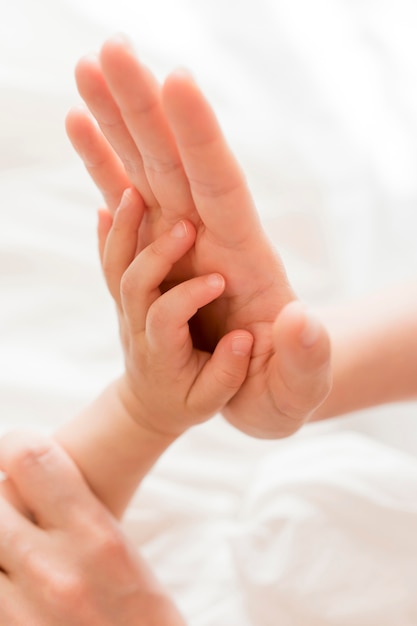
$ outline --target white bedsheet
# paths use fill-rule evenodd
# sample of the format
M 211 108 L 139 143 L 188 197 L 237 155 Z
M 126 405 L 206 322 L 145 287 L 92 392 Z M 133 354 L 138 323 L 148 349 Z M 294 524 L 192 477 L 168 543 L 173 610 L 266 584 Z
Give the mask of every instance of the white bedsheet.
M 313 304 L 359 295 L 373 287 L 416 275 L 417 189 L 417 8 L 413 0 L 346 2 L 342 0 L 210 0 L 169 0 L 104 2 L 97 0 L 0 0 L 0 430 L 33 425 L 48 432 L 83 406 L 122 367 L 113 310 L 101 280 L 95 248 L 95 209 L 100 201 L 69 146 L 62 127 L 66 111 L 77 99 L 72 76 L 74 62 L 117 30 L 130 34 L 139 54 L 161 77 L 178 64 L 188 66 L 206 91 L 247 174 L 265 224 L 282 253 L 298 293 Z M 126 519 L 126 527 L 172 590 L 192 626 L 336 626 L 417 625 L 416 575 L 417 569 L 417 407 L 407 403 L 308 428 L 288 442 L 258 442 L 237 433 L 219 418 L 189 433 L 163 457 L 137 496 Z

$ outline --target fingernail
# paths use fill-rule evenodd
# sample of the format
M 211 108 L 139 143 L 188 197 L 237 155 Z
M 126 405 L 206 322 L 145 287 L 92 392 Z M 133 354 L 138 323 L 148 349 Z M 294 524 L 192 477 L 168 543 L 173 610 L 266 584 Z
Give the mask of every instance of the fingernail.
M 242 356 L 248 356 L 252 348 L 253 340 L 251 336 L 245 335 L 239 335 L 234 337 L 232 341 L 232 351 L 235 355 Z
M 215 273 L 206 277 L 206 281 L 208 285 L 212 287 L 217 289 L 221 287 L 224 287 L 225 281 L 223 277 L 219 274 Z
M 305 323 L 303 329 L 300 334 L 300 340 L 302 345 L 307 348 L 311 347 L 315 344 L 318 339 L 320 335 L 322 326 L 320 321 L 315 315 L 308 311 L 305 311 Z
M 172 228 L 171 232 L 171 236 L 174 238 L 178 239 L 185 238 L 187 234 L 187 228 L 185 222 L 181 221 L 180 221 Z

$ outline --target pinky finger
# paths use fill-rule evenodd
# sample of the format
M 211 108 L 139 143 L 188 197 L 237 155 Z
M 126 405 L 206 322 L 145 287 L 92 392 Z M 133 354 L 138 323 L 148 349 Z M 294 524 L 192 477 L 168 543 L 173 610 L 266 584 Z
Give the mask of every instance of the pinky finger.
M 276 320 L 273 335 L 275 350 L 275 360 L 272 372 L 272 385 L 273 393 L 276 403 L 282 414 L 289 417 L 288 425 L 293 428 L 293 432 L 305 422 L 316 408 L 324 401 L 329 392 L 331 385 L 331 348 L 330 341 L 327 331 L 318 319 L 306 310 L 300 302 L 295 301 L 286 305 Z

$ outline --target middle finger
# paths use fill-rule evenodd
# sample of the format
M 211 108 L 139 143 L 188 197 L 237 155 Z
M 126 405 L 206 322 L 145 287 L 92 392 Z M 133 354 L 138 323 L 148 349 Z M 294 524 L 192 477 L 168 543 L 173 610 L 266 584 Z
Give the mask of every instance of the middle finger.
M 171 224 L 185 217 L 191 218 L 194 208 L 188 181 L 183 169 L 181 161 L 172 132 L 162 107 L 160 86 L 150 71 L 137 60 L 130 47 L 123 39 L 115 38 L 105 43 L 100 54 L 101 67 L 111 93 L 119 108 L 121 116 L 141 156 L 143 166 L 149 185 L 163 212 L 164 216 Z

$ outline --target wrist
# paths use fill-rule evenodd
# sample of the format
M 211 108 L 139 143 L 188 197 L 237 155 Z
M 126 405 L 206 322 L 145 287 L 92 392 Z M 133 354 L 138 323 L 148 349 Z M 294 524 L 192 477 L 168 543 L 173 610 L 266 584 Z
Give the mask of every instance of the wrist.
M 132 432 L 134 438 L 141 438 L 145 437 L 169 445 L 175 441 L 183 432 L 168 432 L 162 427 L 158 425 L 158 419 L 154 416 L 150 414 L 150 410 L 143 404 L 124 373 L 120 378 L 117 379 L 109 386 L 114 388 L 114 396 L 115 400 L 120 406 L 119 410 L 121 415 L 123 415 L 126 425 Z
M 183 420 L 168 417 L 167 410 L 159 414 L 154 407 L 147 407 L 135 390 L 126 373 L 113 383 L 115 386 L 117 396 L 125 414 L 136 427 L 143 435 L 162 442 L 167 440 L 169 445 L 182 435 L 191 425 L 185 425 Z
M 126 389 L 123 377 L 111 383 L 82 413 L 69 423 L 61 427 L 56 434 L 56 438 L 77 464 L 93 491 L 106 506 L 117 516 L 121 516 L 129 501 L 140 483 L 166 449 L 175 441 L 176 437 L 167 435 L 149 427 L 146 421 L 138 419 L 137 406 Z

